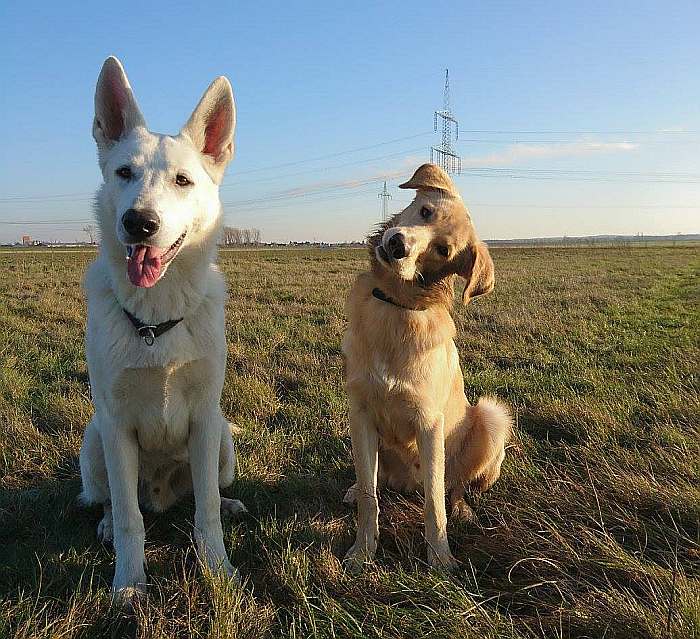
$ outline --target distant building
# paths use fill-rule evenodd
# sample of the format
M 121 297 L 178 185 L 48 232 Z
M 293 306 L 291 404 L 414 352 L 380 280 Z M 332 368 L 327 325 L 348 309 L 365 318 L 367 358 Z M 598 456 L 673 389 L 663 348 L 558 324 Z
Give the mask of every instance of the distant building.
M 22 245 L 26 246 L 30 246 L 32 245 L 32 241 L 31 236 L 27 235 L 23 235 L 22 238 Z

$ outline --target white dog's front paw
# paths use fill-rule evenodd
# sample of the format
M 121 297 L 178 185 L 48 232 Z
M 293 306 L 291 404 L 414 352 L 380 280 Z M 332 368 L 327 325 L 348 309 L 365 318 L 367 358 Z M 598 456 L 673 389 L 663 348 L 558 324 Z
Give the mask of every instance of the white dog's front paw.
M 238 571 L 233 567 L 228 558 L 223 542 L 223 536 L 211 533 L 202 533 L 201 529 L 195 528 L 194 532 L 199 561 L 207 572 L 227 576 L 240 584 L 240 577 Z
M 239 585 L 241 583 L 241 579 L 239 571 L 230 563 L 230 561 L 226 560 L 220 564 L 218 572 L 221 574 L 226 576 Z
M 106 544 L 112 544 L 114 536 L 113 529 L 113 523 L 111 510 L 106 512 L 105 512 L 97 527 L 97 536 L 99 541 Z
M 217 560 L 209 556 L 202 564 L 202 568 L 205 573 L 211 576 L 227 578 L 240 585 L 241 581 L 241 577 L 239 572 L 231 563 L 228 559 Z
M 125 577 L 115 574 L 112 589 L 112 599 L 114 603 L 124 607 L 132 607 L 135 602 L 141 598 L 145 597 L 147 590 L 147 580 L 144 570 L 139 573 L 129 577 Z
M 237 516 L 244 513 L 247 513 L 248 511 L 246 507 L 242 502 L 238 500 L 221 497 L 221 511 L 223 515 L 230 516 Z
M 348 490 L 343 498 L 343 502 L 345 505 L 352 506 L 357 503 L 357 485 L 355 482 Z
M 115 605 L 128 610 L 134 608 L 137 603 L 143 601 L 147 594 L 147 592 L 145 584 L 140 584 L 137 586 L 128 586 L 117 589 L 113 589 L 112 594 L 112 601 Z

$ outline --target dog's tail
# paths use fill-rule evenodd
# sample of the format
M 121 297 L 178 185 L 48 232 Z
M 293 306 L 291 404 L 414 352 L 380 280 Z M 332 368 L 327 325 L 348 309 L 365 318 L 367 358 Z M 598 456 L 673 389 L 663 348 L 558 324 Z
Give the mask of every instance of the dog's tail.
M 509 408 L 500 400 L 490 397 L 482 397 L 476 405 L 468 407 L 464 425 L 458 436 L 460 440 L 456 451 L 450 455 L 447 472 L 449 476 L 448 482 L 454 487 L 464 487 L 469 483 L 476 491 L 484 491 L 491 487 L 500 476 L 501 465 L 505 456 L 505 446 L 511 437 L 513 426 L 513 419 Z

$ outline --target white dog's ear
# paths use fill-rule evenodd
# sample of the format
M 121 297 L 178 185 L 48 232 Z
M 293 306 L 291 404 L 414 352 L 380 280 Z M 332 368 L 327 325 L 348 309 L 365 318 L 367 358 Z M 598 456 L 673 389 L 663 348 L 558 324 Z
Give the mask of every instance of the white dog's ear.
M 93 125 L 93 135 L 101 152 L 109 147 L 137 126 L 145 126 L 145 122 L 137 103 L 121 63 L 116 57 L 109 57 L 104 61 L 97 83 L 95 98 L 95 113 Z
M 189 138 L 196 148 L 210 160 L 207 164 L 211 176 L 216 183 L 220 183 L 226 166 L 233 156 L 233 140 L 236 118 L 234 98 L 231 85 L 227 77 L 221 76 L 213 81 L 202 97 L 181 133 Z

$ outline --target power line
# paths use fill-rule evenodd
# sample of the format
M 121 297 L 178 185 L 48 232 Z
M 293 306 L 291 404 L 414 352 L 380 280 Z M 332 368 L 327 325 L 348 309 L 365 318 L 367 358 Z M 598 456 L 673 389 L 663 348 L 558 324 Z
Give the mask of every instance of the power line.
M 516 171 L 526 173 L 576 174 L 589 175 L 609 175 L 625 177 L 658 177 L 681 178 L 696 178 L 700 179 L 700 173 L 678 172 L 633 172 L 600 170 L 578 169 L 548 169 L 505 167 L 475 166 L 464 169 L 475 171 L 514 172 Z
M 422 150 L 424 147 L 417 147 L 403 151 L 381 156 L 377 156 L 330 166 L 322 168 L 327 171 L 354 165 L 363 164 L 379 160 L 387 159 L 404 156 Z M 223 187 L 233 187 L 245 184 L 273 181 L 289 177 L 292 177 L 312 172 L 318 172 L 319 168 L 313 168 L 274 176 L 265 178 L 260 178 L 252 180 L 244 180 L 240 182 L 230 183 L 221 186 Z
M 372 144 L 296 161 L 260 167 L 244 171 L 237 171 L 232 175 L 233 181 L 224 183 L 221 188 L 226 188 L 254 182 L 272 181 L 313 171 L 312 169 L 253 180 L 235 182 L 237 176 L 315 162 L 392 144 L 402 141 L 430 135 L 428 131 Z M 468 130 L 466 133 L 505 134 L 517 135 L 528 134 L 534 135 L 543 134 L 555 135 L 560 134 L 619 134 L 647 134 L 680 136 L 688 134 L 698 134 L 700 131 L 668 131 L 664 132 L 642 131 L 558 131 L 478 130 Z M 94 191 L 39 195 L 13 195 L 0 197 L 0 203 L 27 203 L 64 200 L 69 201 L 90 200 L 94 198 Z M 583 142 L 579 140 L 536 140 L 500 139 L 490 140 L 473 138 L 475 139 L 461 139 L 460 143 L 514 143 L 558 144 L 568 142 Z M 344 163 L 326 168 L 331 169 L 400 156 L 420 150 L 420 147 L 396 153 Z M 469 167 L 469 171 L 487 169 L 493 171 L 498 170 L 503 171 L 516 170 L 509 167 Z M 543 171 L 556 171 L 553 169 L 544 169 Z M 652 175 L 639 173 L 638 176 Z M 670 176 L 679 177 L 675 174 L 666 174 Z M 589 142 L 593 147 L 596 142 Z
M 519 135 L 523 134 L 532 135 L 633 135 L 670 135 L 674 136 L 687 135 L 699 135 L 700 131 L 696 130 L 681 130 L 677 131 L 669 130 L 641 130 L 547 130 L 499 130 L 473 129 L 471 130 L 463 130 L 464 133 L 479 134 L 496 134 Z
M 668 204 L 670 205 L 654 204 L 624 205 L 590 205 L 568 204 L 547 205 L 537 204 L 510 204 L 467 202 L 468 207 L 499 208 L 517 208 L 540 209 L 600 209 L 604 210 L 611 209 L 630 209 L 634 210 L 641 209 L 679 209 L 700 210 L 700 204 L 694 205 L 682 205 Z
M 49 220 L 27 221 L 10 221 L 0 220 L 0 224 L 11 225 L 22 225 L 26 226 L 33 225 L 44 225 L 67 224 L 84 224 L 93 222 L 93 220 L 85 219 L 80 220 Z
M 375 148 L 428 135 L 432 132 L 423 132 L 412 135 L 394 139 L 366 146 L 346 150 L 306 159 L 262 167 L 236 172 L 236 175 L 241 175 L 302 164 L 304 163 L 313 162 L 329 159 L 346 154 L 358 152 Z
M 463 172 L 473 176 L 493 178 L 526 179 L 534 179 L 568 181 L 599 181 L 623 183 L 628 182 L 683 184 L 695 184 L 700 183 L 700 173 L 666 172 L 633 172 L 553 169 L 531 169 L 511 167 L 473 166 L 463 168 Z M 0 199 L 0 203 L 28 203 L 45 202 L 65 198 L 68 194 L 29 197 L 25 196 L 8 196 Z M 400 157 L 412 152 L 410 149 L 399 153 L 383 156 L 374 159 L 386 159 L 392 157 Z M 376 176 L 359 182 L 363 184 L 379 181 L 380 177 Z M 357 162 L 347 163 L 347 165 L 372 161 L 363 160 Z M 341 165 L 328 168 L 341 168 Z M 82 198 L 76 198 L 72 201 L 77 201 Z

